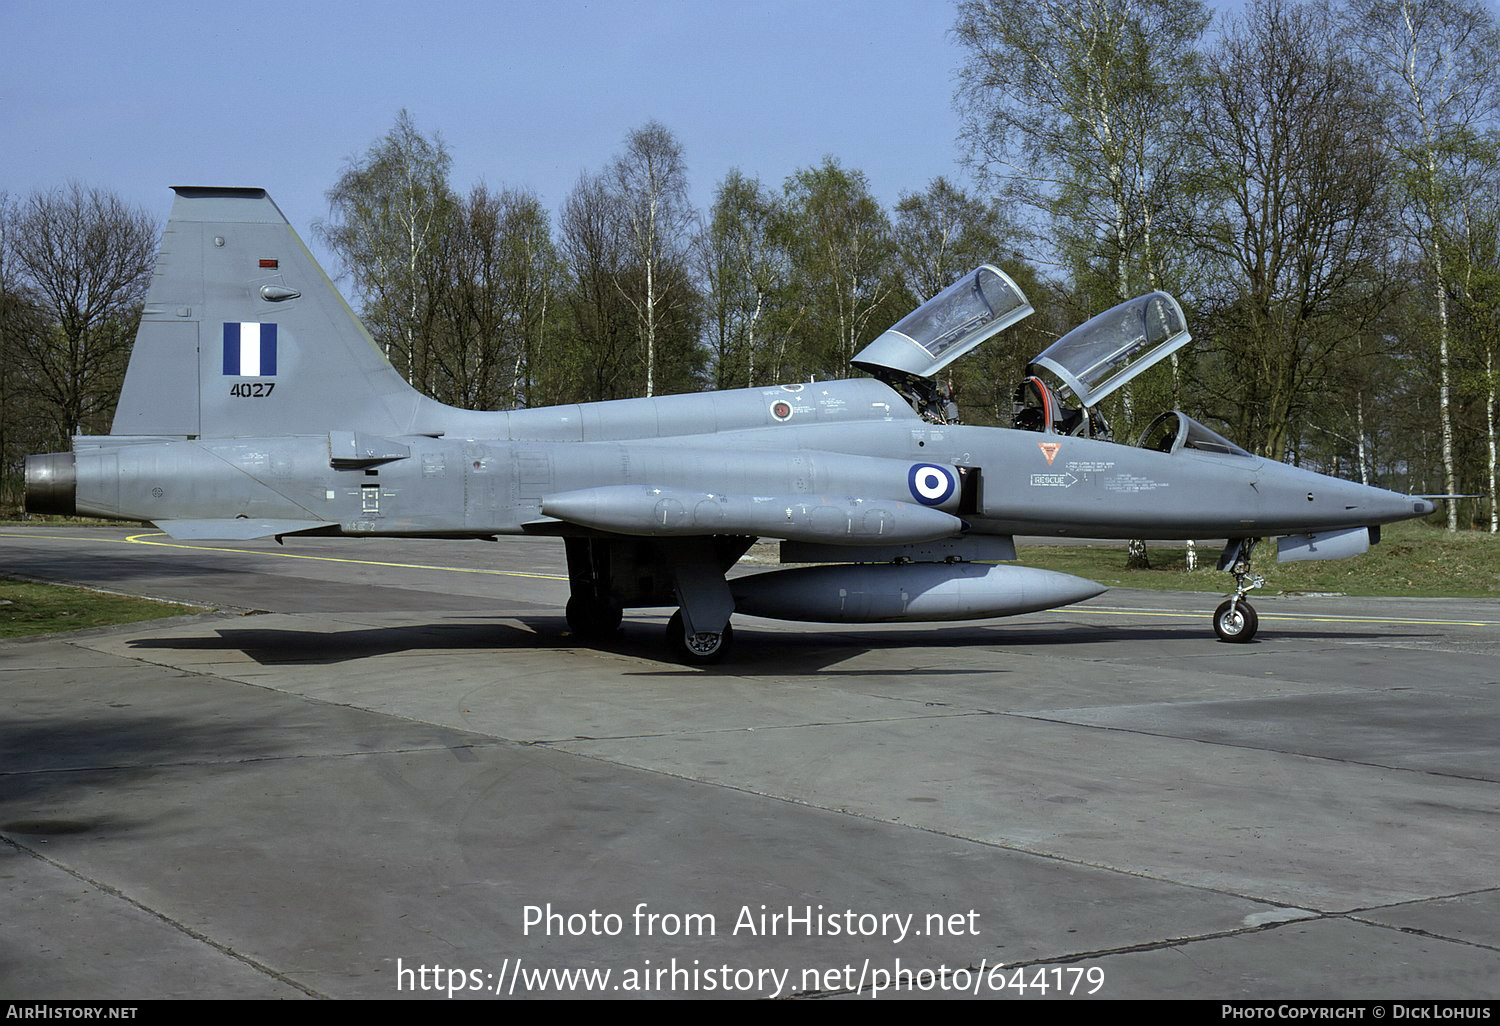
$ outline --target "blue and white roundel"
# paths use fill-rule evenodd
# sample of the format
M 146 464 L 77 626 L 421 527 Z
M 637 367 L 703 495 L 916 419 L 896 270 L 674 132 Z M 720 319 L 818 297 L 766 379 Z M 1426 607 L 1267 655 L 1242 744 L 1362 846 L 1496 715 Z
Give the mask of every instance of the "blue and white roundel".
M 908 477 L 910 492 L 917 501 L 928 506 L 937 506 L 948 500 L 954 493 L 957 485 L 956 476 L 950 468 L 928 464 L 919 464 L 911 467 Z

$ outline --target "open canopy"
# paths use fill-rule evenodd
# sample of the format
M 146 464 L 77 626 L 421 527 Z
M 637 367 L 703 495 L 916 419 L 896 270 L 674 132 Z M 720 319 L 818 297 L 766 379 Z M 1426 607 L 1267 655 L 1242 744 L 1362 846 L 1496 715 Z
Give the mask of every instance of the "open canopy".
M 1033 308 L 1017 285 L 1005 273 L 990 265 L 982 265 L 917 308 L 862 349 L 853 360 L 854 365 L 878 374 L 887 370 L 920 377 L 931 376 L 987 339 L 1032 314 Z
M 1032 361 L 1033 368 L 1044 368 L 1056 376 L 1084 407 L 1090 407 L 1191 340 L 1180 305 L 1166 292 L 1155 291 L 1120 304 L 1096 316 L 1064 335 Z

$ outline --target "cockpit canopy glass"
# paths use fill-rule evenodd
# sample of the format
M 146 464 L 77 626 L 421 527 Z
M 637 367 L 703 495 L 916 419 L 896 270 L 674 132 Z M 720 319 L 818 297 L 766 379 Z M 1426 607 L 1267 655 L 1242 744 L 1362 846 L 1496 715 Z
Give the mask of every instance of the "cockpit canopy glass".
M 992 336 L 1030 315 L 1034 309 L 1014 281 L 994 266 L 982 265 L 914 310 L 859 352 L 853 360 L 854 365 L 876 372 L 890 370 L 921 377 L 930 376 Z
M 1171 295 L 1158 291 L 1132 299 L 1097 315 L 1063 336 L 1034 360 L 1031 366 L 1043 368 L 1055 374 L 1084 407 L 1090 407 L 1150 367 L 1185 345 L 1191 339 L 1181 307 Z
M 1252 454 L 1195 420 L 1178 411 L 1171 411 L 1156 418 L 1142 434 L 1138 443 L 1140 447 L 1166 453 L 1173 453 L 1188 449 L 1228 456 L 1248 457 Z

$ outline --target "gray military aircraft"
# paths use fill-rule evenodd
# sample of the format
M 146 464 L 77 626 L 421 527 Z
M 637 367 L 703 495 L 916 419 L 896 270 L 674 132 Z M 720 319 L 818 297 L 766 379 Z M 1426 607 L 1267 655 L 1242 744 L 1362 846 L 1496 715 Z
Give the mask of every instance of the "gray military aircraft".
M 861 351 L 853 362 L 875 377 L 497 412 L 457 410 L 417 393 L 390 365 L 265 191 L 247 188 L 178 187 L 110 436 L 76 436 L 72 452 L 32 456 L 26 461 L 27 509 L 149 522 L 176 539 L 242 539 L 307 535 L 460 538 L 536 533 L 564 538 L 571 588 L 566 621 L 583 638 L 615 634 L 625 608 L 676 605 L 668 640 L 685 662 L 716 661 L 730 646 L 732 612 L 815 623 L 919 622 L 999 617 L 1067 605 L 1106 590 L 1079 577 L 1015 565 L 1014 535 L 1230 539 L 1220 563 L 1237 585 L 1212 620 L 1219 639 L 1244 643 L 1257 633 L 1250 558 L 1257 538 L 1276 537 L 1279 560 L 1338 558 L 1366 551 L 1383 524 L 1431 513 L 1429 500 L 1339 480 L 1255 456 L 1178 411 L 1163 414 L 1133 446 L 1113 441 L 1097 403 L 1191 339 L 1179 304 L 1160 291 L 1123 303 L 1066 334 L 1035 359 L 1019 389 L 1015 429 L 962 426 L 929 378 L 955 359 L 1033 312 L 1021 290 L 1001 270 L 983 265 L 911 313 Z M 780 539 L 782 562 L 822 564 L 725 579 L 726 572 L 758 538 Z

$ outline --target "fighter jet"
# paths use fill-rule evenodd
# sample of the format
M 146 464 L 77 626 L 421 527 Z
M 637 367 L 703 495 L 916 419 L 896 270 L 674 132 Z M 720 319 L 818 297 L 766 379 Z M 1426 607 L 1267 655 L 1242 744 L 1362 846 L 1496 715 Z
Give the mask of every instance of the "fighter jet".
M 149 522 L 176 539 L 243 539 L 313 535 L 470 539 L 533 533 L 564 539 L 571 591 L 566 620 L 577 636 L 601 640 L 619 631 L 624 609 L 673 606 L 668 643 L 689 664 L 716 661 L 730 649 L 732 613 L 806 622 L 921 622 L 1001 617 L 1077 603 L 1106 589 L 1079 577 L 1016 565 L 1015 535 L 1176 539 L 1228 537 L 1219 568 L 1232 573 L 1236 587 L 1212 618 L 1220 640 L 1246 643 L 1256 634 L 1251 556 L 1256 540 L 1274 537 L 1279 560 L 1340 558 L 1366 551 L 1384 524 L 1431 513 L 1428 500 L 1324 476 L 1253 455 L 1181 412 L 1164 413 L 1133 445 L 1113 439 L 1098 402 L 1191 340 L 1180 305 L 1166 292 L 1150 292 L 1092 318 L 1037 355 L 1019 388 L 1014 428 L 964 426 L 931 379 L 947 365 L 1034 311 L 1004 271 L 981 265 L 863 348 L 853 363 L 873 377 L 495 412 L 451 408 L 417 392 L 391 366 L 264 189 L 178 186 L 110 435 L 74 437 L 72 452 L 27 457 L 28 510 Z M 756 539 L 779 539 L 782 563 L 817 564 L 725 578 Z

